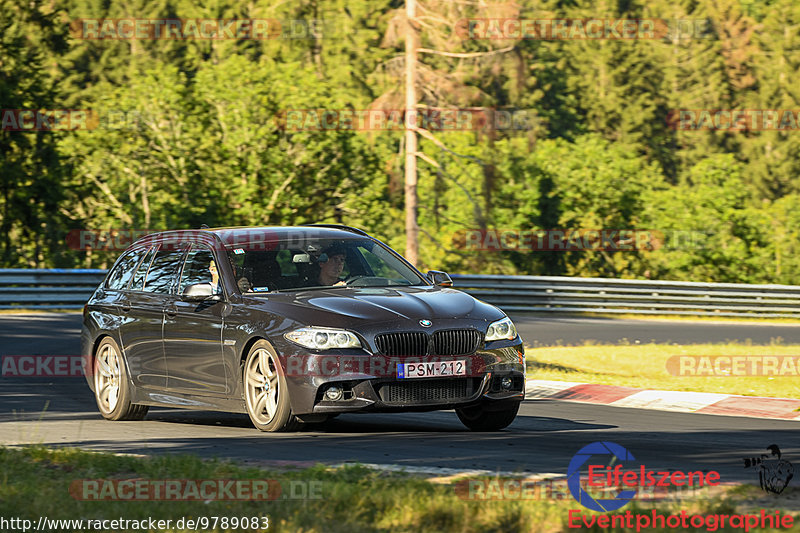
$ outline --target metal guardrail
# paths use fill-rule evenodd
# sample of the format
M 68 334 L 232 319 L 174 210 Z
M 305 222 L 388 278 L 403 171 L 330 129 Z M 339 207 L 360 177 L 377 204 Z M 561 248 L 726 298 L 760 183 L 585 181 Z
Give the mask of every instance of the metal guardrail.
M 466 275 L 452 274 L 455 287 L 506 311 L 571 313 L 580 312 L 685 315 L 788 317 L 800 317 L 800 286 L 782 285 L 754 285 L 723 283 L 709 283 L 538 276 Z M 107 272 L 103 269 L 0 269 L 0 308 L 55 308 L 64 309 L 81 308 Z
M 17 308 L 58 309 L 73 309 L 82 307 L 105 276 L 107 271 L 99 269 L 0 269 L 0 309 Z
M 680 315 L 785 317 L 800 317 L 800 286 L 768 284 L 756 285 L 725 283 L 712 283 L 539 276 L 461 275 L 452 275 L 455 287 L 506 311 L 571 313 L 614 313 Z

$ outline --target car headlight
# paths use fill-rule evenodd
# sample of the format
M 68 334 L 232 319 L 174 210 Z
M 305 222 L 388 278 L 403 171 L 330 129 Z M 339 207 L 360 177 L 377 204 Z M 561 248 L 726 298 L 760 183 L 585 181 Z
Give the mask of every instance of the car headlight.
M 284 334 L 284 338 L 303 346 L 315 350 L 325 350 L 335 348 L 361 348 L 360 340 L 352 333 L 346 330 L 311 327 L 304 327 Z
M 512 340 L 517 337 L 517 331 L 512 321 L 507 317 L 498 321 L 491 323 L 488 328 L 485 339 L 487 341 L 499 340 L 504 339 Z

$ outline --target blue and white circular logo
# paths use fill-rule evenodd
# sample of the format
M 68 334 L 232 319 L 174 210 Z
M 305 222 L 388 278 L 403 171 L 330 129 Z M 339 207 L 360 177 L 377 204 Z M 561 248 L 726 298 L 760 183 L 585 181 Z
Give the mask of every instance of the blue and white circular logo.
M 577 452 L 570 462 L 568 469 L 568 487 L 572 495 L 577 502 L 590 510 L 602 512 L 614 511 L 623 507 L 636 495 L 636 490 L 622 490 L 612 499 L 594 499 L 585 491 L 581 485 L 580 469 L 593 455 L 610 455 L 621 461 L 631 461 L 635 460 L 634 456 L 625 448 L 613 442 L 602 441 L 589 444 Z
M 422 327 L 430 327 L 432 324 L 431 320 L 423 319 L 419 321 L 419 322 Z

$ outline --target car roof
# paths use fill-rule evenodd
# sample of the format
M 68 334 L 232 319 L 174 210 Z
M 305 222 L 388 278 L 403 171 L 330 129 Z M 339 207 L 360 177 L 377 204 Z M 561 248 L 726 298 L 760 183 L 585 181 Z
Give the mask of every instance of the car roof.
M 359 229 L 343 225 L 327 224 L 312 224 L 299 226 L 238 226 L 211 228 L 178 230 L 172 230 L 145 235 L 132 244 L 130 248 L 168 242 L 176 244 L 182 241 L 187 241 L 205 244 L 212 246 L 220 243 L 227 246 L 255 241 L 277 241 L 301 235 L 324 239 L 349 239 L 355 236 L 362 237 L 369 237 L 367 233 Z
M 362 236 L 368 236 L 365 232 L 359 229 L 343 225 L 325 224 L 310 224 L 298 226 L 268 226 L 252 227 L 246 226 L 215 228 L 210 228 L 204 231 L 210 231 L 220 236 L 223 240 L 227 237 L 234 238 L 246 238 L 253 235 L 259 235 L 260 232 L 272 238 L 281 238 L 299 234 L 308 235 L 310 234 L 320 238 L 336 239 L 343 238 L 351 238 L 355 235 Z

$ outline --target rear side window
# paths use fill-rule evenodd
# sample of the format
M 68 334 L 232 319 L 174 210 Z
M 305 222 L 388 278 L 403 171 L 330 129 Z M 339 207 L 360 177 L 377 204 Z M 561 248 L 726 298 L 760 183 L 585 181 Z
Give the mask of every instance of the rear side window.
M 156 254 L 151 266 L 147 274 L 143 290 L 149 292 L 163 294 L 168 294 L 176 279 L 178 270 L 180 266 L 184 250 L 159 250 Z
M 124 255 L 120 260 L 110 275 L 106 284 L 107 288 L 115 290 L 124 290 L 133 276 L 140 261 L 147 250 L 145 247 L 140 249 L 133 250 Z
M 137 269 L 130 288 L 132 290 L 143 290 L 145 279 L 154 255 L 155 255 L 155 248 L 151 248 Z

